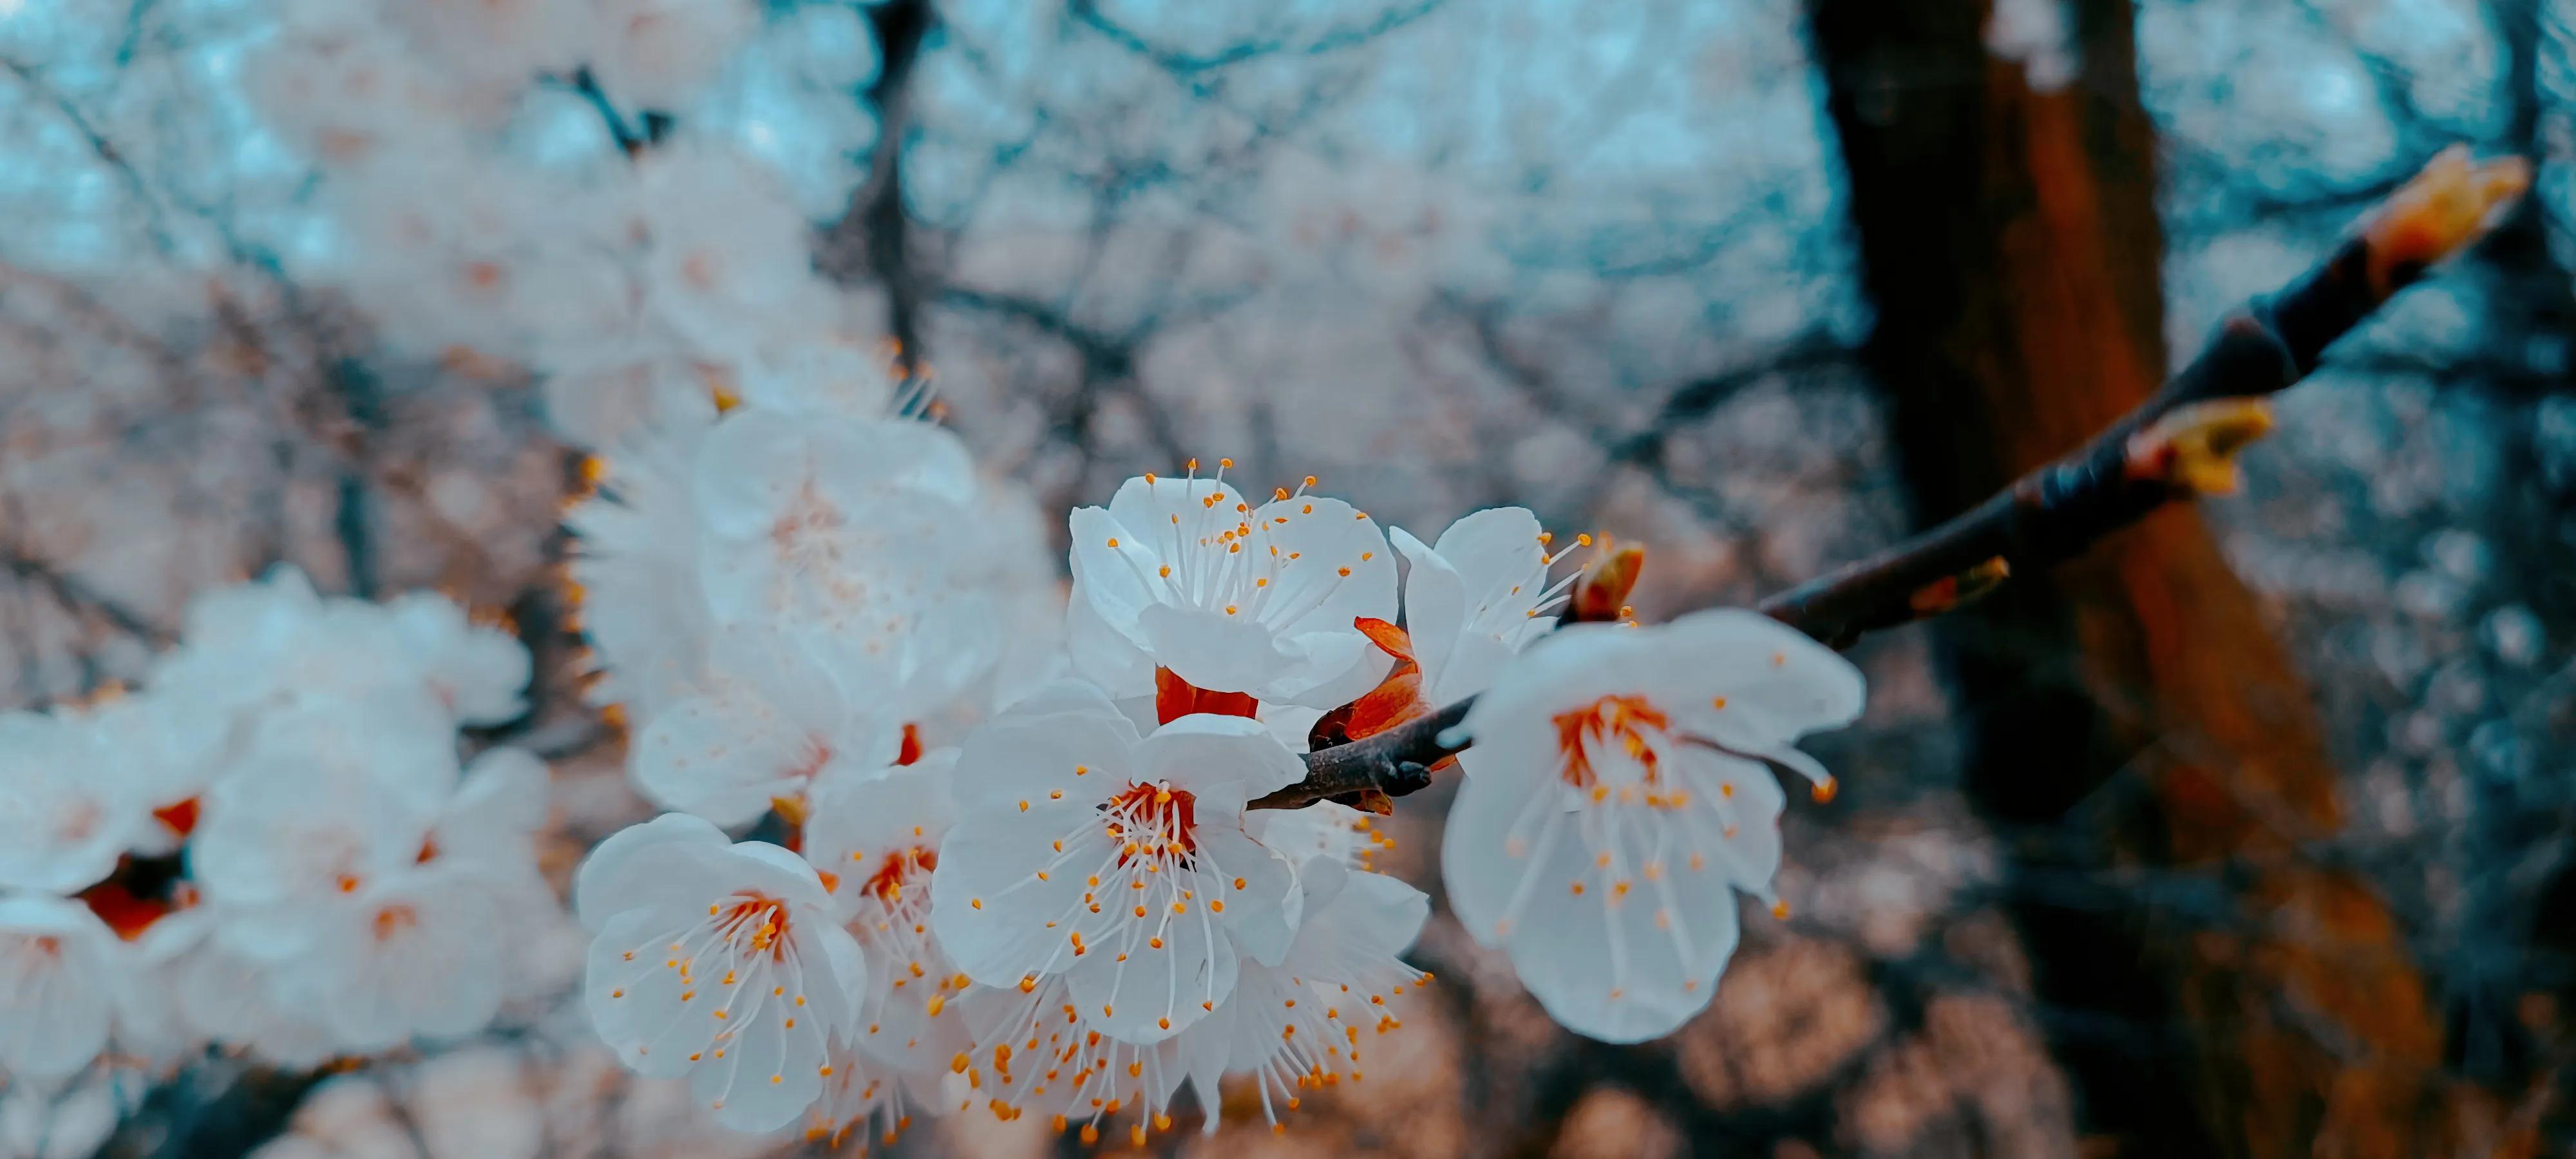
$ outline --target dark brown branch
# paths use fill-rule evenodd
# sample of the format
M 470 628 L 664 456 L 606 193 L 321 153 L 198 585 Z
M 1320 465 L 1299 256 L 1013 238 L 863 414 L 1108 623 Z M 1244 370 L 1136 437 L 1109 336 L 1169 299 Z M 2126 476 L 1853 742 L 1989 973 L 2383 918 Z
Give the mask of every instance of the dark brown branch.
M 43 588 L 65 608 L 77 616 L 94 616 L 119 631 L 163 648 L 176 641 L 173 634 L 146 616 L 46 561 L 11 549 L 0 552 L 0 566 L 15 576 Z
M 2271 297 L 2251 303 L 2225 320 L 2202 353 L 2139 407 L 2066 458 L 2032 472 L 1973 509 L 1873 556 L 1761 601 L 1758 609 L 1838 649 L 1864 633 L 1945 613 L 2017 573 L 2026 574 L 2070 558 L 2163 505 L 2222 487 L 2233 450 L 2265 428 L 2259 401 L 2293 385 L 2317 368 L 2324 350 L 2439 261 L 2478 239 L 2528 185 L 2529 167 L 2516 158 L 2476 165 L 2457 149 L 2438 157 L 2336 247 L 2325 261 Z M 1467 747 L 1464 737 L 1440 737 L 1464 719 L 1472 697 L 1382 734 L 1309 753 L 1307 780 L 1252 801 L 1252 807 L 1293 808 L 1370 789 L 1401 797 L 1429 785 L 1428 766 Z
M 866 10 L 883 58 L 878 75 L 862 96 L 878 113 L 879 131 L 866 178 L 853 193 L 844 216 L 823 230 L 817 266 L 834 279 L 848 282 L 863 273 L 873 277 L 887 295 L 888 331 L 897 344 L 897 363 L 908 378 L 919 374 L 924 361 L 921 330 L 932 279 L 916 249 L 913 225 L 904 208 L 903 145 L 911 127 L 912 75 L 939 16 L 930 0 L 891 0 Z
M 1762 601 L 1761 610 L 1833 646 L 1846 646 L 1861 634 L 1947 611 L 1959 601 L 1941 598 L 1940 586 L 1994 567 L 2024 574 L 2065 560 L 2167 503 L 2196 495 L 2208 486 L 2192 477 L 2192 452 L 2174 441 L 2193 432 L 2195 413 L 2224 421 L 2223 413 L 2195 405 L 2266 398 L 2302 380 L 2317 367 L 2324 350 L 2439 260 L 2481 233 L 2497 206 L 2527 185 L 2528 169 L 2514 160 L 2474 169 L 2462 152 L 2439 157 L 2317 266 L 2271 298 L 2251 303 L 2227 317 L 2202 353 L 2136 409 L 2069 456 L 2032 472 L 1978 506 L 1901 544 Z M 2475 209 L 2445 237 L 2435 236 L 2443 215 L 2464 211 L 2472 201 Z

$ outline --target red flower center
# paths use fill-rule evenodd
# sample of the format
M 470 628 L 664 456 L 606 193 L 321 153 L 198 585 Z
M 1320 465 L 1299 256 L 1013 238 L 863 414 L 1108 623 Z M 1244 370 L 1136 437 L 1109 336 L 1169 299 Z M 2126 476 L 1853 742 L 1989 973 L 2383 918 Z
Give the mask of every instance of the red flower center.
M 166 805 L 152 810 L 151 815 L 178 837 L 184 839 L 191 835 L 199 819 L 201 804 L 199 798 L 192 796 L 174 804 Z
M 1190 684 L 1168 669 L 1158 667 L 1156 671 L 1156 707 L 1158 723 L 1169 723 L 1183 716 L 1200 713 L 1237 716 L 1250 718 L 1257 716 L 1258 702 L 1250 694 L 1235 692 L 1219 692 L 1202 689 Z
M 152 924 L 175 909 L 170 903 L 138 897 L 125 883 L 112 879 L 100 883 L 83 892 L 79 898 L 98 918 L 122 939 L 130 942 L 139 938 Z

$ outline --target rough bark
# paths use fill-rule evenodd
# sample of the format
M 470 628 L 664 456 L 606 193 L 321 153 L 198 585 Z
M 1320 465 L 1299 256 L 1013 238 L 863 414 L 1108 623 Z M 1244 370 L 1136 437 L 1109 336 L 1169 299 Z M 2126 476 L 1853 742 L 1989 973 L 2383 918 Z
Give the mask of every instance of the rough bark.
M 1971 728 L 1967 775 L 1972 796 L 2012 832 L 2024 867 L 2095 872 L 2140 863 L 2208 875 L 2241 920 L 2191 929 L 2151 912 L 2080 913 L 2033 902 L 2018 907 L 2044 1001 L 2153 1026 L 2177 1017 L 2189 1030 L 2182 1058 L 2142 1058 L 2117 1043 L 2059 1041 L 2092 1121 L 2139 1154 L 2424 1154 L 2416 1121 L 2440 1037 L 2390 913 L 2356 878 L 2300 860 L 2294 842 L 2338 826 L 2336 776 L 2301 682 L 2194 510 L 2168 505 L 2049 576 L 2026 576 L 1946 624 L 1942 642 Z M 1868 350 L 1893 401 L 1907 477 L 1923 513 L 1958 511 L 2115 422 L 2148 399 L 2165 372 L 2152 130 L 2136 96 L 2131 5 L 2124 0 L 2071 3 L 2081 75 L 2054 91 L 2035 90 L 2022 63 L 1991 57 L 1982 38 L 1988 6 L 1975 0 L 1819 0 L 1812 25 L 1851 179 L 1850 202 L 1866 281 L 1880 316 Z M 2122 776 L 2144 782 L 2133 796 L 2099 792 Z M 2133 802 L 2104 817 L 2101 800 Z

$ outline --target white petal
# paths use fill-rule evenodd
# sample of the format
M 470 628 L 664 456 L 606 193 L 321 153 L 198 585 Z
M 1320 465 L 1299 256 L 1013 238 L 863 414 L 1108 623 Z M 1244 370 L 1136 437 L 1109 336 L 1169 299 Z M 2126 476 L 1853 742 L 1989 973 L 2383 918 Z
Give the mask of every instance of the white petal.
M 1054 972 L 1072 965 L 1071 936 L 1079 931 L 1088 939 L 1106 927 L 1115 915 L 1090 915 L 1082 902 L 1087 876 L 1115 858 L 1115 848 L 1087 816 L 1060 811 L 1020 814 L 1014 810 L 966 815 L 949 831 L 932 878 L 932 931 L 963 972 L 984 985 L 1016 986 L 1023 977 Z
M 1692 820 L 1679 811 L 1637 806 L 1593 805 L 1561 789 L 1533 795 L 1518 792 L 1503 778 L 1480 778 L 1471 773 L 1452 810 L 1443 843 L 1444 876 L 1453 910 L 1478 941 L 1504 946 L 1523 982 L 1555 1019 L 1578 1033 L 1611 1042 L 1637 1042 L 1669 1032 L 1705 1006 L 1737 938 L 1736 911 L 1728 867 L 1717 859 L 1690 860 Z
M 1684 616 L 1663 627 L 1653 681 L 1674 690 L 1690 729 L 1760 750 L 1783 746 L 1808 733 L 1845 726 L 1857 718 L 1865 703 L 1865 682 L 1859 670 L 1838 654 L 1791 628 L 1757 612 L 1731 608 L 1709 610 Z M 1714 708 L 1714 696 L 1728 701 L 1723 709 Z
M 1394 547 L 1409 563 L 1403 590 L 1405 626 L 1422 669 L 1425 687 L 1434 686 L 1448 671 L 1449 654 L 1466 631 L 1466 584 L 1455 568 L 1432 549 L 1399 527 L 1388 532 Z
M 1316 495 L 1271 502 L 1251 513 L 1257 527 L 1266 528 L 1267 544 L 1294 558 L 1283 563 L 1274 577 L 1269 606 L 1263 611 L 1264 622 L 1287 634 L 1311 631 L 1354 631 L 1353 618 L 1366 617 L 1393 620 L 1398 609 L 1395 561 L 1385 536 L 1374 522 L 1342 501 Z
M 1143 647 L 1152 660 L 1196 687 L 1213 691 L 1259 693 L 1277 679 L 1297 672 L 1303 656 L 1283 649 L 1278 633 L 1247 615 L 1157 604 L 1145 607 L 1138 616 Z
M 769 809 L 772 798 L 800 792 L 806 777 L 819 770 L 829 755 L 822 743 L 777 708 L 738 684 L 723 684 L 714 692 L 674 703 L 653 717 L 635 743 L 632 766 L 638 789 L 662 807 L 694 813 L 727 827 L 747 824 Z
M 813 468 L 802 426 L 798 419 L 753 408 L 735 410 L 716 423 L 701 442 L 694 472 L 693 497 L 710 532 L 728 538 L 760 534 L 809 481 Z
M 1052 698 L 1029 701 L 970 733 L 960 748 L 953 785 L 960 812 L 1015 809 L 1024 800 L 1036 807 L 1089 807 L 1116 795 L 1132 778 L 1133 726 L 1104 700 L 1067 711 L 1044 711 L 1057 702 Z
M 1201 825 L 1225 824 L 1240 815 L 1246 801 L 1302 780 L 1306 772 L 1304 762 L 1254 718 L 1196 713 L 1169 722 L 1139 742 L 1134 751 L 1134 776 L 1140 784 L 1168 784 L 1196 796 L 1196 815 Z
M 1286 953 L 1301 923 L 1303 895 L 1297 871 L 1288 857 L 1250 838 L 1237 827 L 1202 822 L 1197 833 L 1201 899 L 1222 899 L 1221 921 L 1245 954 L 1266 965 L 1276 965 Z
M 1086 679 L 1119 697 L 1151 695 L 1154 690 L 1154 662 L 1135 642 L 1112 627 L 1088 598 L 1086 585 L 1075 582 L 1066 611 L 1065 646 L 1075 670 Z
M 1289 673 L 1273 679 L 1261 690 L 1265 701 L 1328 709 L 1352 702 L 1381 683 L 1394 664 L 1393 658 L 1357 632 L 1309 632 L 1286 638 L 1283 646 L 1301 659 Z
M 1210 509 L 1230 515 L 1243 500 L 1232 486 L 1207 477 L 1194 479 L 1158 477 L 1149 483 L 1144 477 L 1133 477 L 1123 482 L 1108 505 L 1107 514 L 1119 525 L 1145 538 L 1146 545 L 1167 555 L 1177 554 L 1169 549 L 1173 516 L 1186 528 Z M 1216 501 L 1212 507 L 1206 502 L 1212 495 Z
M 1175 1034 L 1233 995 L 1238 963 L 1232 941 L 1195 910 L 1176 916 L 1165 912 L 1145 920 L 1122 923 L 1122 936 L 1109 938 L 1093 948 L 1067 975 L 1071 996 L 1083 1019 L 1102 1032 L 1131 1043 L 1152 1044 Z M 1158 950 L 1150 942 L 1158 936 L 1164 943 Z
M 1075 598 L 1105 629 L 1139 647 L 1144 643 L 1137 620 L 1143 609 L 1162 601 L 1167 587 L 1157 574 L 1163 562 L 1135 531 L 1121 524 L 1106 509 L 1085 506 L 1070 513 L 1068 525 L 1072 543 L 1069 563 L 1074 578 Z
M 709 893 L 704 873 L 709 858 L 723 855 L 731 840 L 704 818 L 672 812 L 617 832 L 591 850 L 577 872 L 574 887 L 575 911 L 588 928 L 597 931 L 618 914 L 637 908 L 683 909 L 704 902 Z

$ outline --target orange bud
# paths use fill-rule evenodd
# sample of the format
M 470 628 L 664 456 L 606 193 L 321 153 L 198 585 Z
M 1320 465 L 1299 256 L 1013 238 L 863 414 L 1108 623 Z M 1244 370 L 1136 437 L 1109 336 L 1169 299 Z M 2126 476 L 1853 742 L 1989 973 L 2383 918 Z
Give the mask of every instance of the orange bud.
M 1586 567 L 1572 589 L 1564 618 L 1568 622 L 1617 622 L 1642 569 L 1644 550 L 1641 545 L 1629 544 L 1611 548 L 1605 542 L 1604 548 Z

